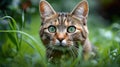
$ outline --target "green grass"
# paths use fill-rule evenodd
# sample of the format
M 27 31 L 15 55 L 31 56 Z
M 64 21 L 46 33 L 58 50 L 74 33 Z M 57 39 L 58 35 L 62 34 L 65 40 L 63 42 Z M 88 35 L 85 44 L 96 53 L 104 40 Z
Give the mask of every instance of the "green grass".
M 55 67 L 68 67 L 66 66 L 73 67 L 93 67 L 119 67 L 120 65 L 120 30 L 119 23 L 117 28 L 116 25 L 107 26 L 107 27 L 102 23 L 96 23 L 96 21 L 92 18 L 96 18 L 95 17 L 89 18 L 88 21 L 88 26 L 90 34 L 89 35 L 91 42 L 97 47 L 98 51 L 98 57 L 97 59 L 93 59 L 88 61 L 84 61 L 79 58 L 77 58 L 76 61 L 67 60 L 61 59 L 59 64 L 52 64 L 46 61 L 45 54 L 45 48 L 42 43 L 39 37 L 40 19 L 39 15 L 33 15 L 32 18 L 32 23 L 30 24 L 26 24 L 25 28 L 23 29 L 19 29 L 19 27 L 17 25 L 15 20 L 11 17 L 7 16 L 3 18 L 0 19 L 1 20 L 2 20 L 6 18 L 13 21 L 9 21 L 9 23 L 10 29 L 6 30 L 0 30 L 0 33 L 5 33 L 4 36 L 6 39 L 2 46 L 2 52 L 0 55 L 0 67 Z M 81 61 L 79 65 L 79 63 L 77 60 L 79 60 Z M 98 21 L 101 22 L 105 22 L 103 21 Z

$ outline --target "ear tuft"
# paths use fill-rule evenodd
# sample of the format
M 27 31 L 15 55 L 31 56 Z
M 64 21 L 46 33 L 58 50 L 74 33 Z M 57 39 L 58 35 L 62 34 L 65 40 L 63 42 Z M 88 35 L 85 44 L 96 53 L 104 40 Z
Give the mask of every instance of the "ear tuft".
M 88 6 L 88 2 L 85 0 L 83 0 L 83 1 L 79 3 L 71 13 L 73 15 L 80 18 L 83 17 L 87 17 L 89 9 Z
M 56 13 L 49 3 L 47 1 L 43 0 L 41 0 L 39 6 L 39 10 L 42 18 L 45 18 L 50 16 Z

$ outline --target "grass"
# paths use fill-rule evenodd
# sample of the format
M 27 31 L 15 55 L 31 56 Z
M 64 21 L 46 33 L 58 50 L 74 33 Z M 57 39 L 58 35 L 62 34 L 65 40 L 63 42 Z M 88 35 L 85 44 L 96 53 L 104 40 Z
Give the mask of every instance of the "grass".
M 107 26 L 102 23 L 98 23 L 101 22 L 106 22 L 100 20 L 97 24 L 96 21 L 92 18 L 98 19 L 94 17 L 90 17 L 88 20 L 88 26 L 90 34 L 89 35 L 91 42 L 98 48 L 98 52 L 99 58 L 87 61 L 84 61 L 79 58 L 75 60 L 80 60 L 81 62 L 82 63 L 78 64 L 79 62 L 78 61 L 74 61 L 61 59 L 61 62 L 58 64 L 52 64 L 46 61 L 45 54 L 45 48 L 40 40 L 39 35 L 40 19 L 39 15 L 35 15 L 33 16 L 32 17 L 32 23 L 30 24 L 26 24 L 26 27 L 23 29 L 19 29 L 19 28 L 16 23 L 16 22 L 13 18 L 9 16 L 5 16 L 5 17 L 0 19 L 0 20 L 4 20 L 5 18 L 9 19 L 9 27 L 11 27 L 7 30 L 0 30 L 0 33 L 5 33 L 4 37 L 6 37 L 6 41 L 3 43 L 2 48 L 2 52 L 0 58 L 0 67 L 55 67 L 68 67 L 66 66 L 73 67 L 80 67 L 78 66 L 84 67 L 88 66 L 93 67 L 119 67 L 120 65 L 120 29 L 119 24 L 115 25 Z M 118 27 L 115 26 L 119 25 L 118 26 Z

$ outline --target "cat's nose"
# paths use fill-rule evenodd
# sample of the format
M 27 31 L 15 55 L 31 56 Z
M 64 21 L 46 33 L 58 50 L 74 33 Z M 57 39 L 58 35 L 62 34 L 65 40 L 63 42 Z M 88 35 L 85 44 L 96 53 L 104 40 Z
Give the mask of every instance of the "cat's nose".
M 65 39 L 66 35 L 62 33 L 58 33 L 60 34 L 57 34 L 57 39 L 61 42 Z
M 57 40 L 61 41 L 59 42 L 61 42 L 65 39 L 62 38 Z

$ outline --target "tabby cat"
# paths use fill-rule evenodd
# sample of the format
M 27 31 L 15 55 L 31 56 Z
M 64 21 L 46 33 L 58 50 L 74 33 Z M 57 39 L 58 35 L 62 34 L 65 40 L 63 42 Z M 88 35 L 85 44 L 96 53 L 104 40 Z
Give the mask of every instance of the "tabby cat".
M 83 54 L 82 52 L 84 59 L 88 59 L 89 54 L 92 52 L 92 46 L 89 40 L 88 35 L 87 20 L 89 8 L 88 7 L 88 2 L 85 0 L 81 1 L 73 10 L 73 11 L 69 13 L 59 12 L 55 12 L 54 10 L 48 2 L 44 0 L 41 0 L 39 6 L 40 13 L 42 22 L 41 24 L 40 33 L 40 37 L 42 41 L 46 48 L 46 52 L 47 58 L 52 59 L 58 57 L 56 58 L 61 58 L 63 54 L 64 55 L 71 56 L 75 58 L 78 56 L 78 51 L 80 43 L 82 46 Z

